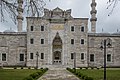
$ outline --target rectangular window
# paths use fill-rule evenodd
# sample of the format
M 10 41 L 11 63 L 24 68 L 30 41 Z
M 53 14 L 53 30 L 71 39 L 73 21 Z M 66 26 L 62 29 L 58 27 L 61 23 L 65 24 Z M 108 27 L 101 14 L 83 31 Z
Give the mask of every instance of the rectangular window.
M 44 39 L 41 39 L 41 44 L 44 44 Z
M 81 39 L 81 44 L 84 44 L 84 39 Z
M 74 59 L 74 55 L 75 54 L 71 53 L 71 59 Z
M 71 39 L 71 44 L 74 44 L 74 39 Z
M 34 29 L 33 25 L 32 27 L 31 25 L 31 31 L 35 30 Z
M 2 61 L 6 61 L 6 53 L 2 53 Z
M 41 59 L 44 59 L 44 53 L 41 53 Z
M 81 60 L 84 60 L 84 53 L 81 53 Z
M 74 31 L 74 26 L 71 26 L 71 31 Z
M 44 26 L 41 26 L 41 31 L 44 31 Z
M 30 53 L 30 59 L 33 59 L 33 53 Z
M 110 62 L 111 62 L 111 54 L 107 54 L 107 61 Z
M 82 25 L 81 30 L 81 32 L 84 32 L 84 27 Z
M 20 61 L 24 61 L 24 54 L 20 54 Z
M 30 39 L 30 44 L 34 44 L 34 39 Z
M 90 54 L 90 62 L 94 62 L 94 54 Z

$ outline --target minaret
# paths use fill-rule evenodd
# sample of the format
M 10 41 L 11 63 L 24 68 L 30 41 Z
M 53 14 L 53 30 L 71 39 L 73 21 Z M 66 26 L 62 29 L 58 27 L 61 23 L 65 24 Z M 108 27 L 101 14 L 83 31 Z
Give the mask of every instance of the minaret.
M 22 25 L 23 21 L 22 23 L 23 19 L 23 15 L 22 17 L 23 13 L 23 7 L 22 9 L 23 4 L 23 0 L 18 0 L 18 10 L 17 8 L 18 14 L 17 19 L 18 23 L 17 28 L 19 33 L 20 32 L 22 31 Z
M 96 0 L 92 0 L 91 7 L 92 9 L 90 13 L 91 13 L 91 20 L 90 18 L 91 24 L 91 32 L 96 33 L 96 20 L 97 22 L 96 13 L 97 13 L 96 6 L 97 5 L 95 1 Z

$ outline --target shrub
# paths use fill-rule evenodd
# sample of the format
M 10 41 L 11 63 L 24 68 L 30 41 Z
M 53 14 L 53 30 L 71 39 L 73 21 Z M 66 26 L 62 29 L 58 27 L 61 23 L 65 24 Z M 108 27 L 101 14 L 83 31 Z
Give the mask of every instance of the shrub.
M 31 67 L 28 67 L 28 69 L 31 69 Z
M 79 73 L 78 76 L 81 77 L 82 75 L 83 74 Z
M 36 67 L 34 67 L 34 69 L 39 69 Z
M 85 68 L 88 69 L 88 67 Z
M 46 72 L 48 69 L 49 68 L 45 68 Z
M 77 71 L 75 74 L 76 75 L 78 75 Z
M 17 67 L 14 67 L 14 69 L 17 69 Z
M 92 77 L 88 77 L 88 76 L 81 73 L 80 70 L 76 70 L 75 72 L 75 68 L 72 69 L 68 68 L 66 69 L 76 75 L 83 80 L 93 80 L 93 78 Z M 88 69 L 87 67 L 86 69 Z
M 24 79 L 22 80 L 35 80 L 30 76 L 28 77 L 27 77 Z
M 82 69 L 82 67 L 79 68 Z
M 40 74 L 38 75 L 41 75 L 43 73 L 40 71 L 36 73 Z
M 41 69 L 43 69 L 42 67 Z
M 34 80 L 38 75 L 39 77 L 39 74 L 38 73 L 34 73 L 30 75 Z
M 93 80 L 93 78 L 91 77 L 86 77 L 85 80 Z
M 68 70 L 71 69 L 67 67 L 66 69 Z
M 81 78 L 84 79 L 85 77 L 85 75 L 81 75 Z
M 88 80 L 88 76 L 85 75 L 84 78 L 84 80 Z
M 39 69 L 41 70 L 37 72 L 29 75 L 29 76 L 23 79 L 24 80 L 35 80 L 44 74 L 48 69 L 49 68 L 44 68 L 46 69 Z
M 23 67 L 20 68 L 23 69 Z
M 92 66 L 91 69 L 94 69 Z
M 101 68 L 96 68 L 99 70 Z

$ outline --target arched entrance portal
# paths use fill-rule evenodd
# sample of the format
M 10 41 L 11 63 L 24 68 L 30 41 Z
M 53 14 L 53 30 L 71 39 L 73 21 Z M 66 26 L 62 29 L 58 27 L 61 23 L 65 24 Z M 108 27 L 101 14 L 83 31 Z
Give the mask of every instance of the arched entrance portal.
M 53 54 L 54 65 L 55 64 L 60 64 L 61 62 L 61 52 L 57 51 L 56 50 Z
M 61 60 L 62 56 L 61 58 L 62 52 L 62 41 L 60 37 L 58 32 L 57 31 L 55 38 L 53 40 L 53 64 L 61 64 L 62 62 L 62 58 Z

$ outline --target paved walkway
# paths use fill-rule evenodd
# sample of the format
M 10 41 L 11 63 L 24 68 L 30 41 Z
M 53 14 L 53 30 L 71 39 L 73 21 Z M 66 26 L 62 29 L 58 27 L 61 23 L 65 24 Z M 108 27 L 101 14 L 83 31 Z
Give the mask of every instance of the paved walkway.
M 38 79 L 39 80 L 79 80 L 79 78 L 78 78 L 74 75 L 68 71 L 64 69 L 65 70 L 48 70 L 43 76 Z

